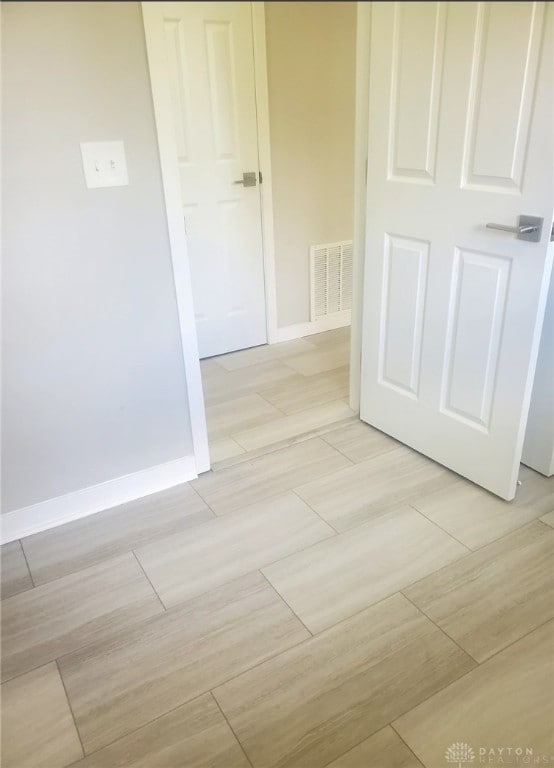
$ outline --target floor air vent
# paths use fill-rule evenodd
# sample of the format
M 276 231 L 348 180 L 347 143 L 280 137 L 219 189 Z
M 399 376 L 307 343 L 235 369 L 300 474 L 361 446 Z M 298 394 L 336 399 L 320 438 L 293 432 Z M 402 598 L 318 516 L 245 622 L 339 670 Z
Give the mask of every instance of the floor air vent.
M 352 286 L 352 240 L 339 242 L 310 246 L 310 312 L 312 321 L 334 314 L 351 310 Z

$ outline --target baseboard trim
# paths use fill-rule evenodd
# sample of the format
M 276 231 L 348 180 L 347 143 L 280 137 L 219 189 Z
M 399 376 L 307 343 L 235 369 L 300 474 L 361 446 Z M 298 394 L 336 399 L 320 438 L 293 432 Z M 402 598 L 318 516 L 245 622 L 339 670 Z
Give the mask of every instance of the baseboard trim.
M 5 543 L 22 538 L 101 511 L 169 488 L 197 478 L 197 472 L 194 456 L 188 456 L 155 466 L 32 505 L 5 513 L 0 516 L 0 542 Z
M 281 342 L 288 341 L 310 335 L 348 326 L 351 324 L 351 310 L 345 310 L 314 321 L 290 325 L 276 329 L 275 338 L 275 342 Z

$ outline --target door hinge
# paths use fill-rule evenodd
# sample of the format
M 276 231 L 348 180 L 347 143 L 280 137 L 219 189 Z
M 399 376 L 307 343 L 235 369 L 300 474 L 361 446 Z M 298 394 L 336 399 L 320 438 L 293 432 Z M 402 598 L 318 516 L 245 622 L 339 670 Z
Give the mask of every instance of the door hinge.
M 260 171 L 258 172 L 259 178 L 259 184 L 262 184 L 263 182 L 262 172 Z

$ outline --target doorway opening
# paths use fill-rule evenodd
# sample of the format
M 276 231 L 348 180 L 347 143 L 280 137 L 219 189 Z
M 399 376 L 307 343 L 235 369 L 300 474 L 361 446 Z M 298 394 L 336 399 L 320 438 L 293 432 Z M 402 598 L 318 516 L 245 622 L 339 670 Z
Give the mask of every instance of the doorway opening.
M 145 25 L 154 92 L 165 89 L 167 133 L 173 135 L 175 186 L 186 228 L 187 249 L 212 463 L 239 450 L 233 435 L 281 418 L 320 408 L 281 426 L 289 437 L 329 422 L 353 415 L 347 405 L 354 204 L 354 163 L 356 3 L 174 3 L 145 6 Z M 284 362 L 304 353 L 309 374 L 295 369 L 300 360 Z M 270 398 L 290 400 L 281 410 Z

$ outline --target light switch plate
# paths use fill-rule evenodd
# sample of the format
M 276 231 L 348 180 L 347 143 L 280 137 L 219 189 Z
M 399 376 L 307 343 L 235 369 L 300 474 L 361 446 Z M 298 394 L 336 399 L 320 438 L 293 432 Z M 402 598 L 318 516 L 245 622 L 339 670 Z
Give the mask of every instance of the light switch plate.
M 128 185 L 128 177 L 124 147 L 123 141 L 112 141 L 108 142 L 82 142 L 80 145 L 86 184 L 88 188 L 111 187 Z

